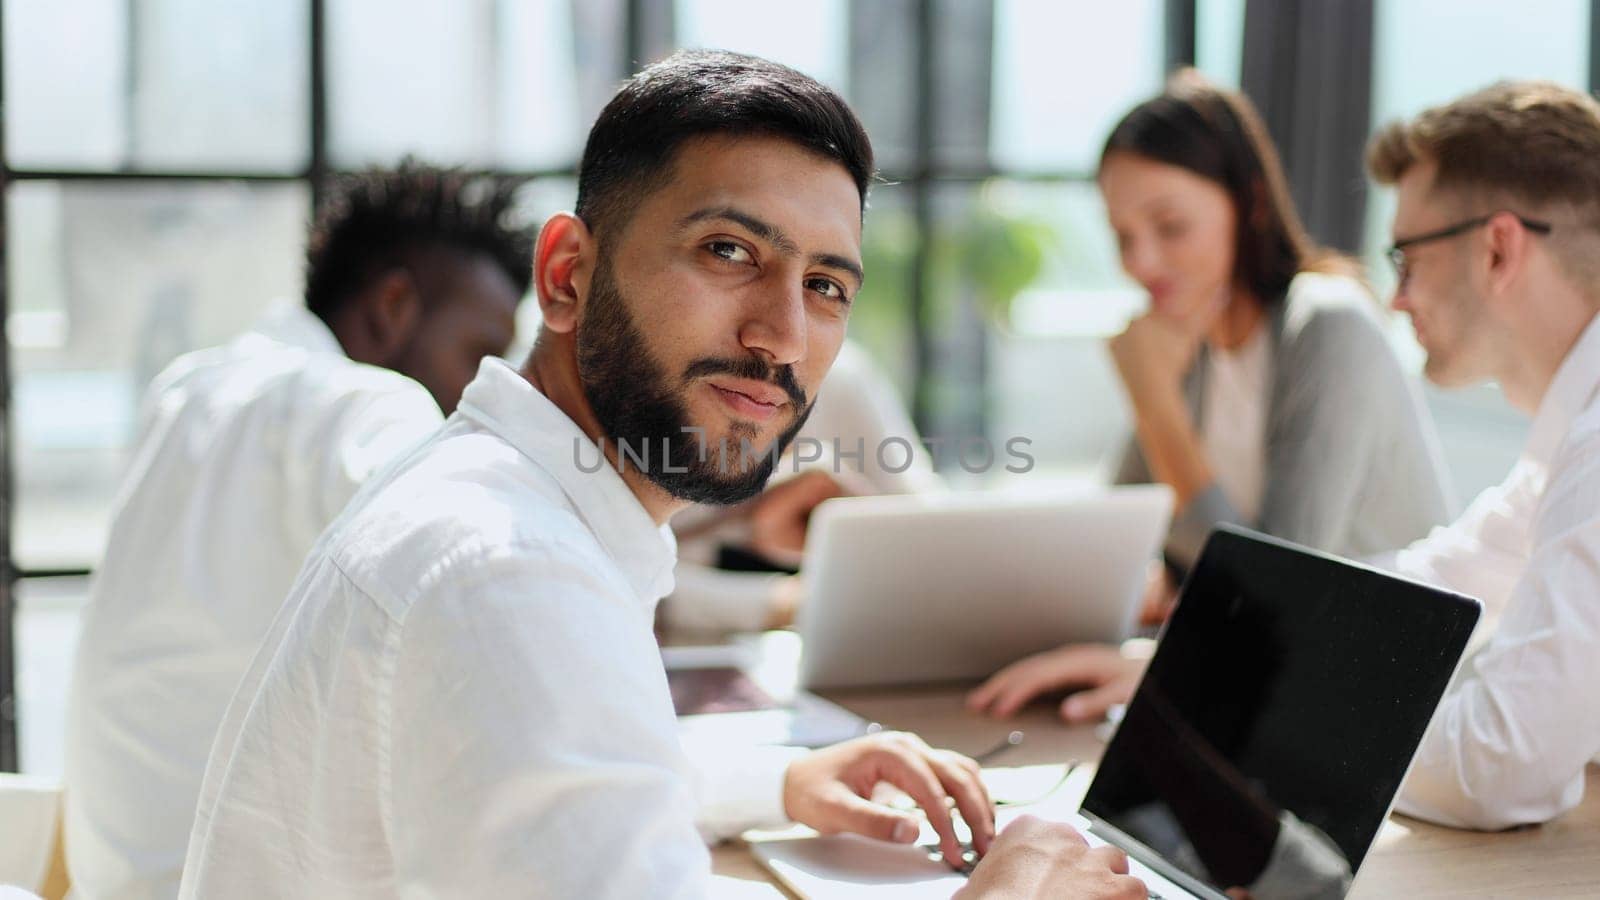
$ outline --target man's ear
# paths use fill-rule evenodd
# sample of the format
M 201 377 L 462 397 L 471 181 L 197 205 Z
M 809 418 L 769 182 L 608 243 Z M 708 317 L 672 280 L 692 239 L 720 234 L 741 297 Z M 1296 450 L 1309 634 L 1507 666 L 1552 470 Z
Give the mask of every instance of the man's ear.
M 365 293 L 361 300 L 360 326 L 364 332 L 373 357 L 380 365 L 390 365 L 410 343 L 419 326 L 422 313 L 422 300 L 413 278 L 405 269 L 395 269 L 380 277 Z
M 1483 229 L 1488 253 L 1487 284 L 1491 298 L 1502 296 L 1527 264 L 1527 256 L 1530 249 L 1527 230 L 1508 213 L 1493 215 Z
M 587 296 L 594 258 L 594 239 L 584 221 L 569 213 L 558 213 L 550 218 L 541 229 L 535 246 L 533 278 L 541 311 L 543 327 L 555 333 L 568 333 L 575 329 L 584 300 Z

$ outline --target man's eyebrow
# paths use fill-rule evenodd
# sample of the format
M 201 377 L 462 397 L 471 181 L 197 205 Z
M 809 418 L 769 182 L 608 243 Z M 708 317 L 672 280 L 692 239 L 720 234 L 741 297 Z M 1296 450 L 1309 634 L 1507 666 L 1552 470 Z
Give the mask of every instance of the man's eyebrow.
M 688 214 L 680 219 L 674 227 L 673 232 L 679 232 L 696 222 L 719 219 L 734 222 L 770 244 L 781 253 L 792 256 L 801 254 L 798 245 L 779 227 L 735 207 L 727 206 L 704 207 Z M 818 253 L 810 256 L 809 261 L 813 264 L 839 269 L 852 275 L 859 287 L 864 281 L 864 272 L 861 265 L 846 256 L 834 253 Z
M 864 272 L 861 265 L 848 258 L 835 254 L 822 253 L 811 256 L 810 261 L 814 264 L 835 268 L 846 272 L 853 276 L 858 290 L 864 283 Z
M 679 220 L 673 231 L 680 231 L 696 222 L 719 219 L 731 221 L 742 226 L 786 255 L 798 255 L 800 251 L 792 239 L 780 228 L 755 216 L 730 206 L 704 207 L 691 213 Z

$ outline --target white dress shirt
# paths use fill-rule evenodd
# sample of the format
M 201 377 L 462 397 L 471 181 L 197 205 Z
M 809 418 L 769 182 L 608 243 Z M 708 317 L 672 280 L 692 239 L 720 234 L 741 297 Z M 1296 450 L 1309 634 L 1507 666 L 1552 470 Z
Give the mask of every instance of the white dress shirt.
M 1583 795 L 1585 765 L 1600 749 L 1600 554 L 1600 320 L 1590 324 L 1565 359 L 1540 404 L 1525 450 L 1504 483 L 1478 497 L 1461 519 L 1402 551 L 1393 562 L 1399 572 L 1481 598 L 1499 626 L 1440 705 L 1399 799 L 1400 811 L 1453 826 L 1493 829 L 1546 821 L 1578 805 Z
M 454 414 L 431 440 L 368 484 L 318 543 L 228 710 L 208 765 L 185 871 L 182 897 L 677 897 L 703 893 L 710 864 L 694 815 L 711 834 L 782 821 L 782 780 L 792 751 L 701 752 L 692 769 L 681 747 L 652 623 L 656 601 L 671 589 L 675 550 L 670 530 L 655 524 L 613 468 L 595 464 L 599 452 L 568 417 L 505 362 L 486 359 Z
M 93 580 L 78 651 L 69 712 L 65 776 L 65 841 L 76 896 L 83 898 L 174 898 L 207 756 L 225 707 L 312 545 L 368 475 L 439 426 L 440 411 L 423 386 L 394 372 L 350 361 L 327 326 L 298 303 L 275 306 L 255 329 L 223 347 L 184 355 L 158 376 L 147 393 L 135 455 L 116 502 L 107 550 Z

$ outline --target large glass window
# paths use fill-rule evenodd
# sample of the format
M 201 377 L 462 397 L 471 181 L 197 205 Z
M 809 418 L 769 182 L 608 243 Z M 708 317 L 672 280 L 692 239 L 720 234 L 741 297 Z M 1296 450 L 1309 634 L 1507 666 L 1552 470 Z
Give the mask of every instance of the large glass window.
M 1240 85 L 1246 0 L 1198 0 L 1196 7 L 1196 67 L 1217 83 L 1237 89 Z
M 572 4 L 563 0 L 470 0 L 448 3 L 431 0 L 335 0 L 329 3 L 329 86 L 331 153 L 337 166 L 353 166 L 391 162 L 407 152 L 439 164 L 464 164 L 516 170 L 562 169 L 575 164 L 586 129 L 580 121 Z
M 132 4 L 117 0 L 64 0 L 60 2 L 10 2 L 5 4 L 6 135 L 9 166 L 14 168 L 71 169 L 216 170 L 294 172 L 305 166 L 308 154 L 308 6 L 268 0 L 152 0 Z
M 275 297 L 297 297 L 309 196 L 303 184 L 118 182 L 28 182 L 12 186 L 8 196 L 10 313 L 16 508 L 12 556 L 23 569 L 87 568 L 98 559 L 111 501 L 135 433 L 138 400 L 151 378 L 182 352 L 224 342 L 246 328 Z
M 730 50 L 760 56 L 793 67 L 842 92 L 847 91 L 849 38 L 846 0 L 816 0 L 804 4 L 785 0 L 676 0 L 676 34 L 680 47 Z
M 995 6 L 994 75 L 991 144 L 994 161 L 1000 169 L 1091 172 L 1106 133 L 1127 108 L 1160 89 L 1164 56 L 1162 0 L 1141 0 L 1085 6 L 1044 0 L 998 0 Z

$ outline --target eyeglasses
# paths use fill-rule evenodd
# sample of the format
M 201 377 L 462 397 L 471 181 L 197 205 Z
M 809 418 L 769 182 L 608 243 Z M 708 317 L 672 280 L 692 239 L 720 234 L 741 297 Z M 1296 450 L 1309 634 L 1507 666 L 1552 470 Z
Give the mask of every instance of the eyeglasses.
M 1403 288 L 1407 281 L 1410 269 L 1405 252 L 1417 246 L 1461 235 L 1489 223 L 1495 216 L 1505 213 L 1512 215 L 1525 229 L 1536 234 L 1549 235 L 1554 227 L 1549 223 L 1532 219 L 1502 210 L 1474 218 L 1434 231 L 1397 241 L 1387 249 L 1386 253 L 1396 272 L 1399 286 Z

